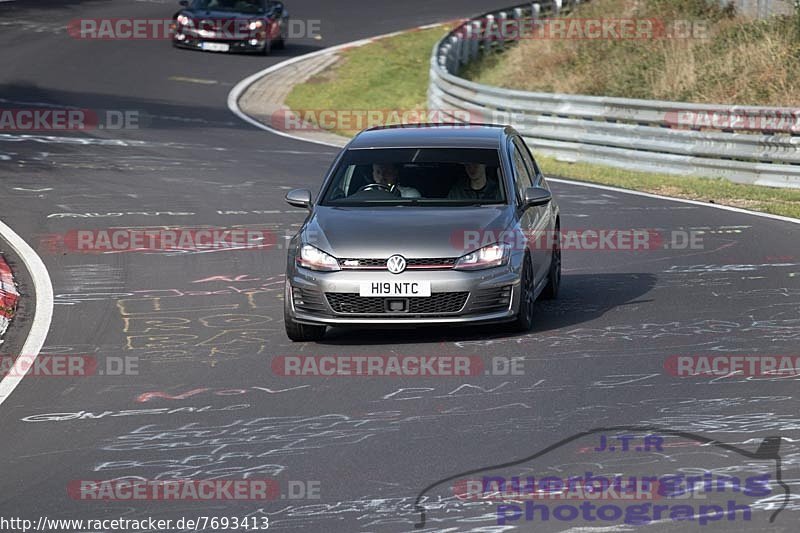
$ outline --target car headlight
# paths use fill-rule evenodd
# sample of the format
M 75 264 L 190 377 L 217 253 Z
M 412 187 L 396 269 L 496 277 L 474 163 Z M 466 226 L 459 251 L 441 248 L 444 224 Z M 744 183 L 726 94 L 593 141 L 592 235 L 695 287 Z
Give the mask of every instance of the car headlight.
M 313 246 L 306 244 L 301 247 L 300 253 L 297 257 L 297 261 L 298 265 L 312 270 L 323 271 L 339 271 L 340 267 L 337 259 Z
M 456 261 L 454 268 L 460 270 L 475 270 L 484 269 L 502 266 L 508 263 L 510 255 L 510 245 L 505 243 L 496 243 L 484 247 L 463 256 Z
M 264 25 L 263 21 L 259 20 L 258 21 L 254 21 L 250 22 L 249 26 L 248 26 L 251 31 L 257 30 L 262 28 L 265 26 Z
M 177 22 L 181 25 L 187 26 L 191 24 L 191 19 L 187 16 L 182 14 L 177 17 Z

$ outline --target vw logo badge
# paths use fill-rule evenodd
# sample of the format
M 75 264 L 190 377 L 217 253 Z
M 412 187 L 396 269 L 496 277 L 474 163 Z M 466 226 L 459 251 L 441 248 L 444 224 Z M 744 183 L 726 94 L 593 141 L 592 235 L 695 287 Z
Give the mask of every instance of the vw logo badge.
M 387 268 L 390 272 L 394 274 L 398 274 L 404 271 L 406 267 L 406 261 L 401 255 L 395 255 L 390 257 L 387 261 Z

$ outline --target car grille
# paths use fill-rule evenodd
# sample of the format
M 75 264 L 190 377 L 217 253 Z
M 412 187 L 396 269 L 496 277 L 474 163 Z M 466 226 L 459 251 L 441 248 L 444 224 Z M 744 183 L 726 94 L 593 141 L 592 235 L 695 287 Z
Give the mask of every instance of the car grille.
M 406 259 L 406 270 L 425 269 L 452 269 L 456 261 L 456 258 L 423 258 L 419 259 Z M 371 259 L 360 258 L 356 259 L 340 259 L 339 264 L 342 269 L 351 270 L 372 269 L 370 270 L 386 270 L 386 259 Z
M 497 311 L 508 309 L 510 304 L 512 285 L 502 287 L 482 290 L 475 293 L 470 309 L 471 312 L 482 313 Z
M 386 259 L 340 259 L 339 262 L 341 268 L 346 269 L 364 269 L 369 268 L 382 269 L 386 269 Z
M 407 268 L 434 268 L 438 267 L 443 268 L 451 268 L 455 265 L 456 258 L 428 258 L 426 259 L 407 259 Z
M 396 300 L 404 298 L 362 297 L 356 293 L 326 293 L 326 297 L 331 307 L 336 313 L 345 314 L 400 314 L 404 315 L 415 314 L 440 314 L 457 313 L 463 308 L 469 294 L 468 292 L 450 292 L 446 293 L 433 293 L 430 297 L 408 298 L 408 311 L 401 313 L 391 313 L 386 310 L 386 300 Z

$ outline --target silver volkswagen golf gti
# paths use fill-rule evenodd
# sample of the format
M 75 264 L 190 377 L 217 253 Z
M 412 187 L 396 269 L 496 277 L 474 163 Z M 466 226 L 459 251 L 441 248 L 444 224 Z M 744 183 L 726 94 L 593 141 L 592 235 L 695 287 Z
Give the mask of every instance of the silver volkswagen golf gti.
M 401 325 L 466 325 L 475 323 L 510 322 L 517 331 L 527 331 L 532 327 L 534 303 L 538 297 L 556 298 L 561 276 L 561 262 L 559 209 L 542 174 L 521 136 L 511 127 L 483 125 L 418 125 L 375 128 L 361 132 L 337 156 L 315 202 L 309 190 L 296 189 L 286 194 L 287 203 L 311 211 L 298 233 L 290 240 L 285 287 L 285 328 L 291 341 L 321 340 L 327 326 L 394 327 Z

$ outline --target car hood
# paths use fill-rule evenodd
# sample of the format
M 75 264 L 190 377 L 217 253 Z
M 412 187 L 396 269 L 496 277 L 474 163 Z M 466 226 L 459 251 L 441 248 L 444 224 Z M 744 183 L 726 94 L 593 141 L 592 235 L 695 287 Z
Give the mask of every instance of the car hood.
M 407 258 L 435 258 L 458 257 L 475 249 L 479 231 L 481 241 L 505 230 L 513 223 L 513 208 L 505 206 L 463 207 L 401 207 L 379 208 L 317 207 L 303 230 L 303 240 L 338 258 L 387 258 L 392 255 L 399 254 Z

